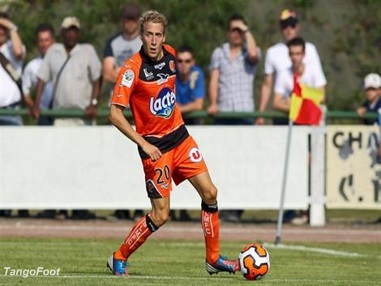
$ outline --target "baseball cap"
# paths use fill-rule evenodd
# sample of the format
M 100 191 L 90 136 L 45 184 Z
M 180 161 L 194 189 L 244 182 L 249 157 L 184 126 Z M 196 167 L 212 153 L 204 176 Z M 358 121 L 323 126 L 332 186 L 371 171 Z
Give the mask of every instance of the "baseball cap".
M 122 8 L 121 13 L 121 18 L 124 19 L 139 19 L 139 18 L 141 15 L 141 10 L 137 5 L 133 4 L 127 4 Z
M 67 17 L 65 17 L 61 25 L 61 28 L 66 29 L 70 28 L 71 27 L 77 27 L 75 28 L 79 29 L 81 28 L 80 21 L 78 19 L 78 18 L 71 16 Z
M 280 24 L 282 27 L 286 27 L 289 25 L 293 27 L 297 26 L 296 25 L 299 21 L 297 15 L 295 11 L 288 9 L 286 9 L 281 12 L 279 20 Z
M 373 88 L 377 89 L 381 87 L 381 79 L 380 75 L 379 75 L 375 73 L 369 73 L 364 79 L 364 89 L 367 90 L 365 89 Z
M 294 10 L 286 9 L 282 11 L 280 15 L 280 19 L 278 20 L 283 21 L 290 19 L 298 20 L 298 18 L 296 12 Z

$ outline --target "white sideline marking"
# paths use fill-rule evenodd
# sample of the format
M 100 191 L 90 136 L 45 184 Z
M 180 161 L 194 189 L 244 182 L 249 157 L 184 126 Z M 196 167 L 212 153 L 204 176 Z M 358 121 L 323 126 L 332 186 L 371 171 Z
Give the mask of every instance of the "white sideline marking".
M 329 249 L 320 248 L 310 247 L 299 245 L 289 245 L 281 244 L 277 245 L 273 244 L 265 243 L 263 244 L 265 247 L 272 248 L 286 249 L 292 250 L 296 250 L 308 252 L 312 252 L 325 254 L 337 256 L 356 257 L 362 257 L 367 256 L 358 253 L 341 251 Z

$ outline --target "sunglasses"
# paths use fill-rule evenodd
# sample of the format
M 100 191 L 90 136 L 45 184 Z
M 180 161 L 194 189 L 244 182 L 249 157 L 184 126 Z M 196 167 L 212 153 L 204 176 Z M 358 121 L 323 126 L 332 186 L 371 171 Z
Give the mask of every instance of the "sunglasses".
M 228 30 L 230 31 L 228 32 L 234 33 L 235 32 L 242 33 L 242 31 L 238 28 L 233 28 Z
M 298 22 L 292 21 L 281 21 L 280 24 L 281 29 L 284 30 L 289 27 L 294 28 L 296 27 L 297 23 Z
M 178 64 L 179 63 L 184 63 L 182 62 L 187 63 L 191 63 L 192 59 L 177 59 Z

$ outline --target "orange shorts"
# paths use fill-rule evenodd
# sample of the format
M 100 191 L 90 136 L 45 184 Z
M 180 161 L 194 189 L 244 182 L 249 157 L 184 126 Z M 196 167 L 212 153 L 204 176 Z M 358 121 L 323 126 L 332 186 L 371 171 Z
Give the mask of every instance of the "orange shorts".
M 207 167 L 195 141 L 190 135 L 188 138 L 175 148 L 163 154 L 159 160 L 153 162 L 150 158 L 142 160 L 145 175 L 147 195 L 151 198 L 166 198 L 170 196 L 170 191 L 172 191 L 172 178 L 176 185 L 177 185 L 189 178 L 207 171 Z

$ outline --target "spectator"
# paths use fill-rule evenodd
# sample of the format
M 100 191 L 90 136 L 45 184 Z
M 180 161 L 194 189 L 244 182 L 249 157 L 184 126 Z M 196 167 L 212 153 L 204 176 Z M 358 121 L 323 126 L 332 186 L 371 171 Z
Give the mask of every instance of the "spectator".
M 195 111 L 202 110 L 205 94 L 205 79 L 203 71 L 201 67 L 197 66 L 194 57 L 193 49 L 188 46 L 182 46 L 177 51 L 176 59 L 177 65 L 176 90 L 176 97 L 181 113 L 184 114 Z M 200 124 L 200 120 L 191 118 L 185 118 L 184 120 L 187 125 L 195 125 Z
M 176 98 L 181 113 L 184 114 L 195 111 L 201 110 L 203 107 L 203 103 L 205 95 L 205 79 L 204 74 L 201 68 L 197 66 L 194 57 L 194 53 L 192 48 L 188 46 L 183 46 L 177 49 L 176 58 L 177 67 L 176 88 Z M 188 213 L 184 208 L 179 211 L 179 221 L 190 221 L 191 219 Z M 196 118 L 184 118 L 185 125 L 196 125 L 200 124 L 200 119 Z M 174 209 L 171 212 L 171 219 L 176 219 L 175 216 Z
M 36 58 L 32 59 L 25 67 L 22 79 L 25 101 L 28 107 L 32 109 L 34 105 L 34 102 L 32 96 L 32 90 L 36 88 L 38 80 L 38 72 L 41 66 L 44 57 L 49 47 L 54 44 L 55 38 L 54 29 L 51 24 L 43 23 L 38 25 L 36 29 L 36 37 L 39 54 Z M 50 81 L 45 84 L 42 94 L 42 97 L 40 105 L 40 109 L 50 109 L 52 101 L 53 83 Z M 53 124 L 53 118 L 46 116 L 40 116 L 38 119 L 37 124 L 41 126 L 48 126 Z
M 0 51 L 1 55 L 0 76 L 0 109 L 19 109 L 22 101 L 21 83 L 19 80 L 21 76 L 23 63 L 26 53 L 26 49 L 18 32 L 18 28 L 11 20 L 6 13 L 0 12 Z M 0 125 L 6 125 L 19 126 L 23 124 L 21 116 L 0 116 Z M 18 210 L 18 217 L 28 217 L 30 213 L 26 210 Z M 11 217 L 11 210 L 0 210 L 0 216 Z M 11 67 L 12 71 L 5 66 Z M 13 70 L 14 76 L 11 75 Z
M 104 80 L 110 83 L 110 95 L 112 94 L 112 90 L 116 81 L 118 73 L 126 60 L 139 51 L 142 45 L 142 42 L 140 38 L 140 31 L 139 18 L 141 14 L 141 10 L 136 4 L 126 4 L 121 10 L 120 18 L 122 27 L 122 31 L 108 39 L 104 50 L 103 69 L 103 76 Z M 116 210 L 113 215 L 120 219 L 130 219 L 130 210 Z M 135 221 L 144 215 L 142 210 L 136 210 L 133 217 Z
M 103 78 L 113 86 L 115 83 L 119 72 L 125 61 L 134 54 L 139 51 L 142 45 L 142 42 L 139 35 L 140 31 L 139 22 L 139 18 L 141 14 L 140 8 L 134 4 L 127 4 L 122 8 L 120 16 L 122 27 L 122 31 L 111 37 L 107 40 L 104 50 L 103 69 Z
M 307 86 L 320 89 L 325 93 L 326 80 L 325 75 L 321 73 L 321 69 L 315 65 L 305 63 L 304 61 L 306 46 L 305 42 L 301 37 L 297 37 L 290 40 L 287 44 L 292 65 L 291 67 L 282 71 L 277 75 L 274 89 L 275 93 L 273 103 L 273 109 L 288 114 L 290 109 L 290 99 L 294 85 L 294 76 L 296 76 L 298 82 Z M 303 224 L 308 222 L 308 212 L 303 210 L 298 217 L 295 210 L 289 210 L 285 212 L 283 219 L 286 222 L 290 222 L 294 224 Z
M 53 91 L 53 109 L 81 109 L 85 111 L 85 119 L 81 118 L 56 118 L 53 125 L 67 126 L 92 125 L 97 113 L 97 108 L 101 82 L 101 64 L 93 46 L 90 44 L 79 44 L 80 30 L 81 26 L 79 20 L 74 17 L 66 17 L 63 21 L 61 27 L 61 36 L 64 43 L 56 43 L 52 45 L 45 56 L 40 70 L 38 75 L 39 79 L 36 90 L 36 99 L 34 105 L 33 112 L 34 116 L 38 118 L 40 114 L 40 105 L 42 96 L 42 92 L 46 83 L 52 80 L 54 84 Z
M 19 76 L 21 77 L 23 61 L 26 54 L 26 50 L 18 31 L 18 27 L 11 21 L 6 13 L 0 13 L 0 51 Z M 22 101 L 22 94 L 17 82 L 10 76 L 6 68 L 1 63 L 0 70 L 0 77 L 1 81 L 0 90 L 0 107 L 3 109 L 19 109 Z M 0 125 L 21 125 L 23 124 L 21 116 L 0 116 Z
M 357 114 L 362 117 L 367 113 L 374 113 L 378 114 L 381 107 L 381 98 L 380 100 L 381 92 L 381 76 L 375 73 L 369 73 L 364 79 L 364 91 L 366 99 L 361 106 L 356 109 Z M 377 119 L 369 119 L 363 118 L 362 120 L 364 124 L 369 125 L 377 124 Z
M 61 25 L 61 36 L 64 43 L 56 43 L 51 46 L 45 56 L 38 74 L 39 79 L 37 84 L 36 93 L 36 98 L 33 109 L 33 115 L 38 118 L 40 114 L 40 105 L 42 96 L 42 92 L 47 82 L 54 81 L 52 109 L 81 109 L 85 111 L 85 118 L 56 118 L 53 124 L 56 126 L 73 126 L 92 125 L 93 121 L 97 114 L 97 108 L 101 82 L 101 64 L 93 46 L 89 44 L 79 44 L 80 31 L 81 27 L 79 20 L 74 17 L 65 17 Z M 86 210 L 73 210 L 72 219 L 89 219 L 95 217 L 95 215 Z
M 324 74 L 321 74 L 320 70 L 317 66 L 304 63 L 303 59 L 305 56 L 305 51 L 306 43 L 301 37 L 297 37 L 290 40 L 287 44 L 289 51 L 289 55 L 292 64 L 291 67 L 280 72 L 277 76 L 274 88 L 274 98 L 272 106 L 274 110 L 284 112 L 288 115 L 290 107 L 290 97 L 294 86 L 293 76 L 296 75 L 299 82 L 308 86 L 325 90 L 326 80 Z
M 291 67 L 291 63 L 289 53 L 286 43 L 298 35 L 300 28 L 300 24 L 296 12 L 288 9 L 282 11 L 279 21 L 279 25 L 283 35 L 284 41 L 276 44 L 268 49 L 265 60 L 264 80 L 262 84 L 259 102 L 258 111 L 264 111 L 266 108 L 269 101 L 273 86 L 277 76 L 284 70 Z M 324 76 L 323 73 L 319 56 L 316 47 L 311 43 L 307 42 L 306 44 L 304 62 L 309 66 L 314 66 L 315 69 L 319 70 L 320 74 Z M 288 125 L 288 119 L 286 118 L 273 119 L 273 123 L 277 125 Z M 260 125 L 264 124 L 264 118 L 258 117 L 256 120 L 256 124 Z
M 242 16 L 237 14 L 230 17 L 228 21 L 227 32 L 228 42 L 217 48 L 213 51 L 210 66 L 209 101 L 208 113 L 214 115 L 220 111 L 239 112 L 254 112 L 254 94 L 253 89 L 256 67 L 260 57 L 260 51 L 257 47 L 253 34 L 250 31 L 246 22 Z M 243 211 L 241 210 L 230 210 L 228 211 L 221 211 L 221 220 L 233 222 L 239 221 Z M 250 119 L 217 119 L 215 124 L 240 125 L 250 125 L 255 122 Z

